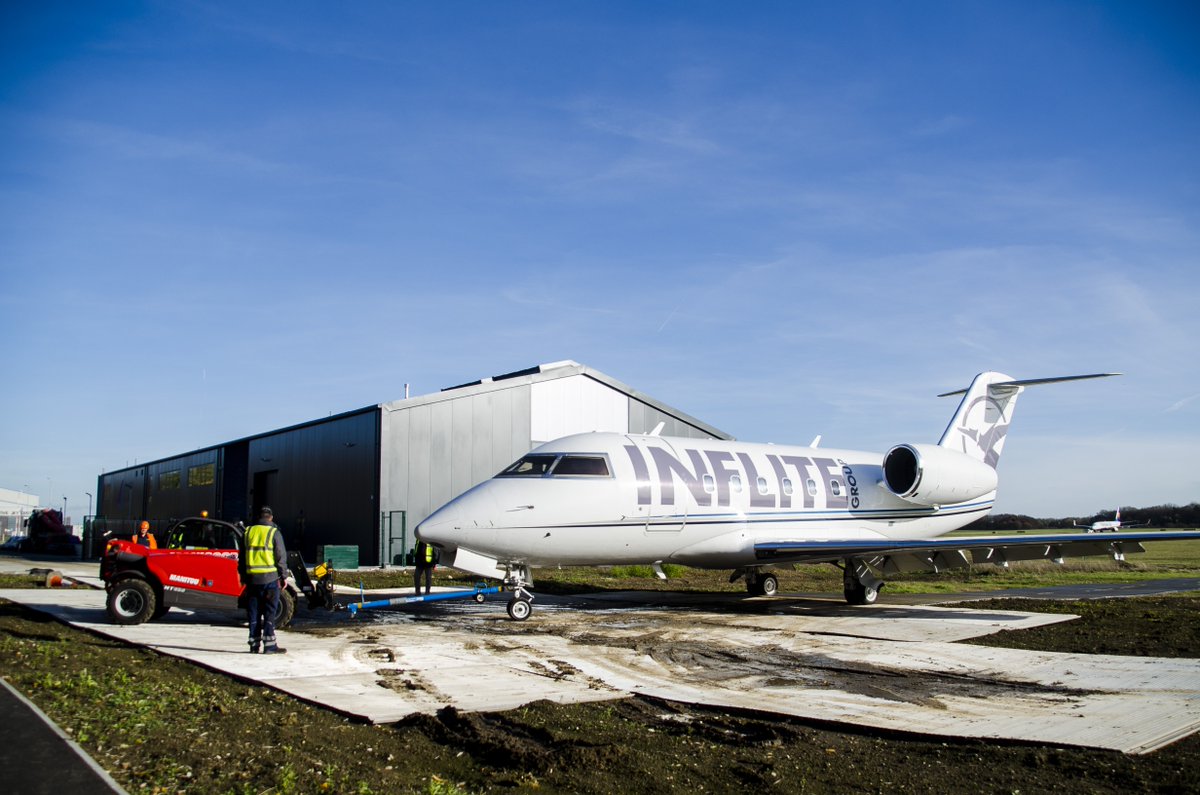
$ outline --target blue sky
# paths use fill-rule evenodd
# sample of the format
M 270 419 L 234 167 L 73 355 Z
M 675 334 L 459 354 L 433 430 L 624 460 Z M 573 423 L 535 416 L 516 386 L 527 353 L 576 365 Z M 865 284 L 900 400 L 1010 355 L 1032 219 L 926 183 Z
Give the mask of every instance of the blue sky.
M 1200 498 L 1200 29 L 1200 11 L 1186 3 L 939 2 L 773 3 L 45 3 L 5 4 L 0 11 L 0 379 L 0 486 L 36 492 L 82 515 L 100 472 L 375 403 L 525 367 L 569 357 L 601 370 L 743 439 L 869 449 L 936 440 L 956 406 L 935 396 L 990 368 L 1021 378 L 1120 370 L 1124 378 L 1035 389 L 1023 395 L 1000 469 L 999 510 L 1055 516 Z

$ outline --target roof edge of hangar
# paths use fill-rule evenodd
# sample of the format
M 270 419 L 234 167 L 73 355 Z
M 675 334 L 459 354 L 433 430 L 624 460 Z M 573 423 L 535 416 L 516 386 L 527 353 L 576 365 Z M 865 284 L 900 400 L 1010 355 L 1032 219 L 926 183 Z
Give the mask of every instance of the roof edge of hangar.
M 730 440 L 735 438 L 721 430 L 626 384 L 602 372 L 572 360 L 562 360 L 445 388 L 435 393 L 391 401 L 380 404 L 382 411 L 391 412 L 456 399 L 462 397 L 498 391 L 518 386 L 554 380 L 575 375 L 583 375 L 624 394 L 657 410 L 675 417 L 719 439 Z

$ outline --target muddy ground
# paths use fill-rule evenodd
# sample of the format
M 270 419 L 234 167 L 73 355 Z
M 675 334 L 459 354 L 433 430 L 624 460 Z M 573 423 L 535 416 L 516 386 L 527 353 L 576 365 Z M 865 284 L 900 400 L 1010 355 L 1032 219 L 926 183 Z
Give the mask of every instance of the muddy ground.
M 179 661 L 76 630 L 9 602 L 0 604 L 0 665 L 5 676 L 69 732 L 130 792 L 248 793 L 277 792 L 443 793 L 515 791 L 616 793 L 721 792 L 749 789 L 782 792 L 1200 792 L 1200 739 L 1195 735 L 1149 755 L 978 741 L 953 741 L 875 732 L 869 727 L 829 726 L 771 715 L 711 709 L 639 698 L 572 706 L 540 702 L 505 713 L 465 714 L 450 710 L 381 727 L 355 723 L 325 709 Z M 994 636 L 981 642 L 1057 651 L 1200 657 L 1200 597 L 1170 597 L 1063 603 L 995 599 L 986 607 L 1082 613 L 1082 620 Z

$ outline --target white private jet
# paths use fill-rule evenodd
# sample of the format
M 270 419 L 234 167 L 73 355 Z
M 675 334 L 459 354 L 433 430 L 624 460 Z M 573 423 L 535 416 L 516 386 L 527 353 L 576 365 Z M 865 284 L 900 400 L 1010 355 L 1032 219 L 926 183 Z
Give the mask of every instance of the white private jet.
M 1072 526 L 1085 528 L 1088 533 L 1116 531 L 1122 527 L 1128 528 L 1148 525 L 1150 522 L 1146 522 L 1135 524 L 1123 524 L 1120 515 L 1120 509 L 1118 508 L 1115 515 L 1115 519 L 1110 521 L 1099 521 L 1084 525 L 1072 522 Z
M 900 444 L 883 453 L 805 447 L 600 432 L 572 435 L 541 445 L 495 476 L 455 498 L 417 525 L 417 537 L 442 549 L 441 563 L 482 576 L 502 579 L 514 596 L 507 606 L 510 616 L 521 621 L 530 615 L 534 566 L 650 564 L 661 577 L 663 562 L 734 571 L 731 581 L 743 576 L 752 595 L 775 595 L 778 585 L 773 565 L 827 562 L 843 568 L 845 599 L 852 604 L 873 604 L 888 574 L 1035 559 L 1061 560 L 1065 554 L 1113 556 L 1144 551 L 1139 541 L 1200 537 L 1200 533 L 1133 533 L 1099 539 L 1081 534 L 936 538 L 984 516 L 992 507 L 997 486 L 996 467 L 1019 394 L 1028 386 L 1117 375 L 1110 373 L 1024 380 L 993 372 L 978 374 L 968 389 L 945 394 L 965 395 L 938 444 Z

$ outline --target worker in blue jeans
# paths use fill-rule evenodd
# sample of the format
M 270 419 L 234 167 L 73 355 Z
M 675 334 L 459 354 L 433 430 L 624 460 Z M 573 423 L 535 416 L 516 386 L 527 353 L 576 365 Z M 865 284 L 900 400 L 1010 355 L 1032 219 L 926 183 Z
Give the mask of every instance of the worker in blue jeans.
M 246 530 L 239 556 L 239 573 L 246 590 L 247 614 L 249 626 L 249 649 L 251 653 L 281 654 L 287 651 L 278 646 L 275 634 L 275 619 L 279 609 L 280 590 L 286 586 L 286 551 L 281 533 L 273 521 L 272 510 L 266 506 L 261 509 L 259 522 Z

